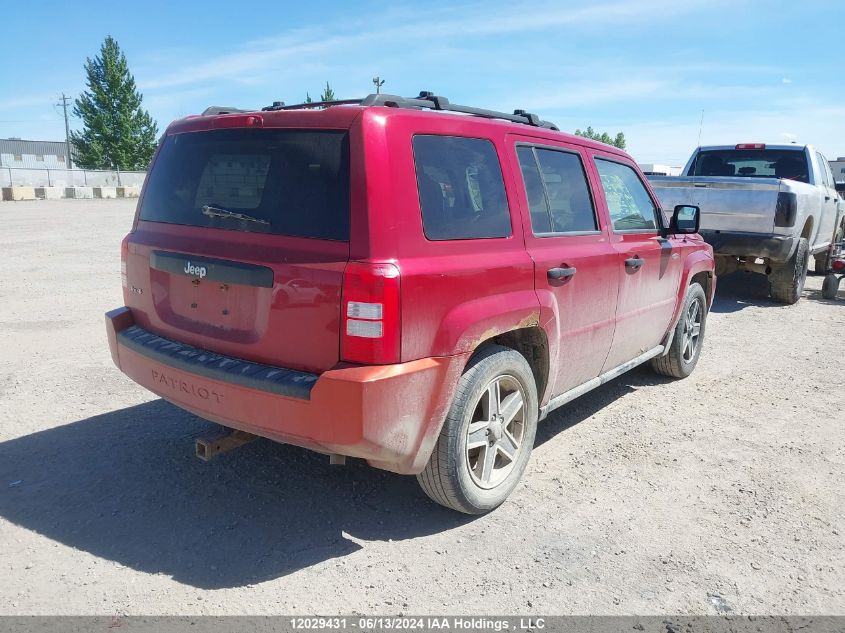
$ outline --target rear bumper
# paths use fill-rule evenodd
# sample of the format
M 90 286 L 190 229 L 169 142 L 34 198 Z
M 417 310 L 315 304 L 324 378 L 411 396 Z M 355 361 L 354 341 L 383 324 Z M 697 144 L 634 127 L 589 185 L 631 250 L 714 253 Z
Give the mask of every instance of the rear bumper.
M 106 314 L 106 327 L 113 360 L 120 370 L 136 382 L 170 402 L 203 418 L 278 441 L 297 445 L 317 451 L 363 458 L 375 467 L 406 474 L 418 473 L 424 468 L 438 435 L 468 355 L 424 359 L 389 366 L 353 366 L 329 370 L 319 375 L 284 369 L 228 358 L 162 338 L 138 328 L 128 308 L 119 308 Z
M 795 242 L 795 238 L 791 236 L 785 236 L 768 233 L 732 232 L 706 230 L 701 230 L 700 233 L 706 242 L 712 245 L 715 255 L 727 255 L 739 257 L 756 257 L 782 261 L 787 261 L 792 253 Z

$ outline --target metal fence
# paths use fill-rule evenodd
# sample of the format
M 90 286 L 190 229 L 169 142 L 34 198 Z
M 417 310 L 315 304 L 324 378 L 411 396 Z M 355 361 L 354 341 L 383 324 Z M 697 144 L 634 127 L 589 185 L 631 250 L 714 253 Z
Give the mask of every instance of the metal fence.
M 0 172 L 0 187 L 19 186 L 41 187 L 106 186 L 116 187 L 141 186 L 146 176 L 146 172 L 124 171 L 109 171 L 66 169 L 37 169 L 1 167 Z

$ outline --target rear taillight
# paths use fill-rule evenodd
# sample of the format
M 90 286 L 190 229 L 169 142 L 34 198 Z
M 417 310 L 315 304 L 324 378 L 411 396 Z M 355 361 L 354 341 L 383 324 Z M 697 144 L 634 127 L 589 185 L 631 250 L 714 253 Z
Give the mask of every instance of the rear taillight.
M 128 241 L 128 237 L 122 241 L 121 246 L 121 261 L 120 265 L 122 288 L 128 288 L 127 267 Z
M 350 262 L 345 269 L 343 282 L 341 346 L 341 356 L 343 361 L 367 364 L 387 364 L 400 362 L 400 271 L 394 264 Z
M 834 260 L 831 265 L 831 269 L 836 272 L 845 272 L 845 260 Z
M 797 216 L 797 194 L 790 192 L 779 192 L 777 199 L 774 225 L 778 227 L 789 227 L 794 226 Z
M 766 145 L 763 143 L 743 143 L 741 144 L 737 144 L 735 147 L 736 150 L 747 150 L 751 149 L 758 150 L 762 150 L 766 148 Z

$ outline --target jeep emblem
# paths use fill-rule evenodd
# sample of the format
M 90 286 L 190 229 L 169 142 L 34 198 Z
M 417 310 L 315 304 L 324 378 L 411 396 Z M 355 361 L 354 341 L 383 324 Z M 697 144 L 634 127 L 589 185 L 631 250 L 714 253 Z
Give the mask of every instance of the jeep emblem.
M 193 265 L 189 260 L 183 270 L 186 274 L 193 275 L 201 278 L 205 277 L 207 273 L 207 269 L 203 266 L 197 266 Z

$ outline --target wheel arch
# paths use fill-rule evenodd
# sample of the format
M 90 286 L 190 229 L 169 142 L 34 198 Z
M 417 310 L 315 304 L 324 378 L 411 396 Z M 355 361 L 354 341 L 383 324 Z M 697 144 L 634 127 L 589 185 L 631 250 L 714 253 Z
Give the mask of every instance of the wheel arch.
M 801 232 L 800 237 L 810 240 L 813 230 L 815 222 L 813 216 L 809 216 L 805 221 L 804 225 Z
M 676 326 L 679 321 L 689 286 L 694 283 L 699 283 L 704 290 L 708 311 L 711 308 L 714 296 L 716 280 L 715 275 L 715 262 L 711 251 L 695 251 L 686 258 L 678 290 L 675 310 L 671 321 L 663 337 L 665 354 L 671 341 Z
M 549 344 L 546 332 L 538 326 L 519 328 L 504 332 L 480 343 L 473 355 L 488 345 L 494 344 L 509 348 L 521 354 L 526 360 L 531 368 L 537 390 L 538 403 L 542 402 L 548 385 L 550 363 Z

